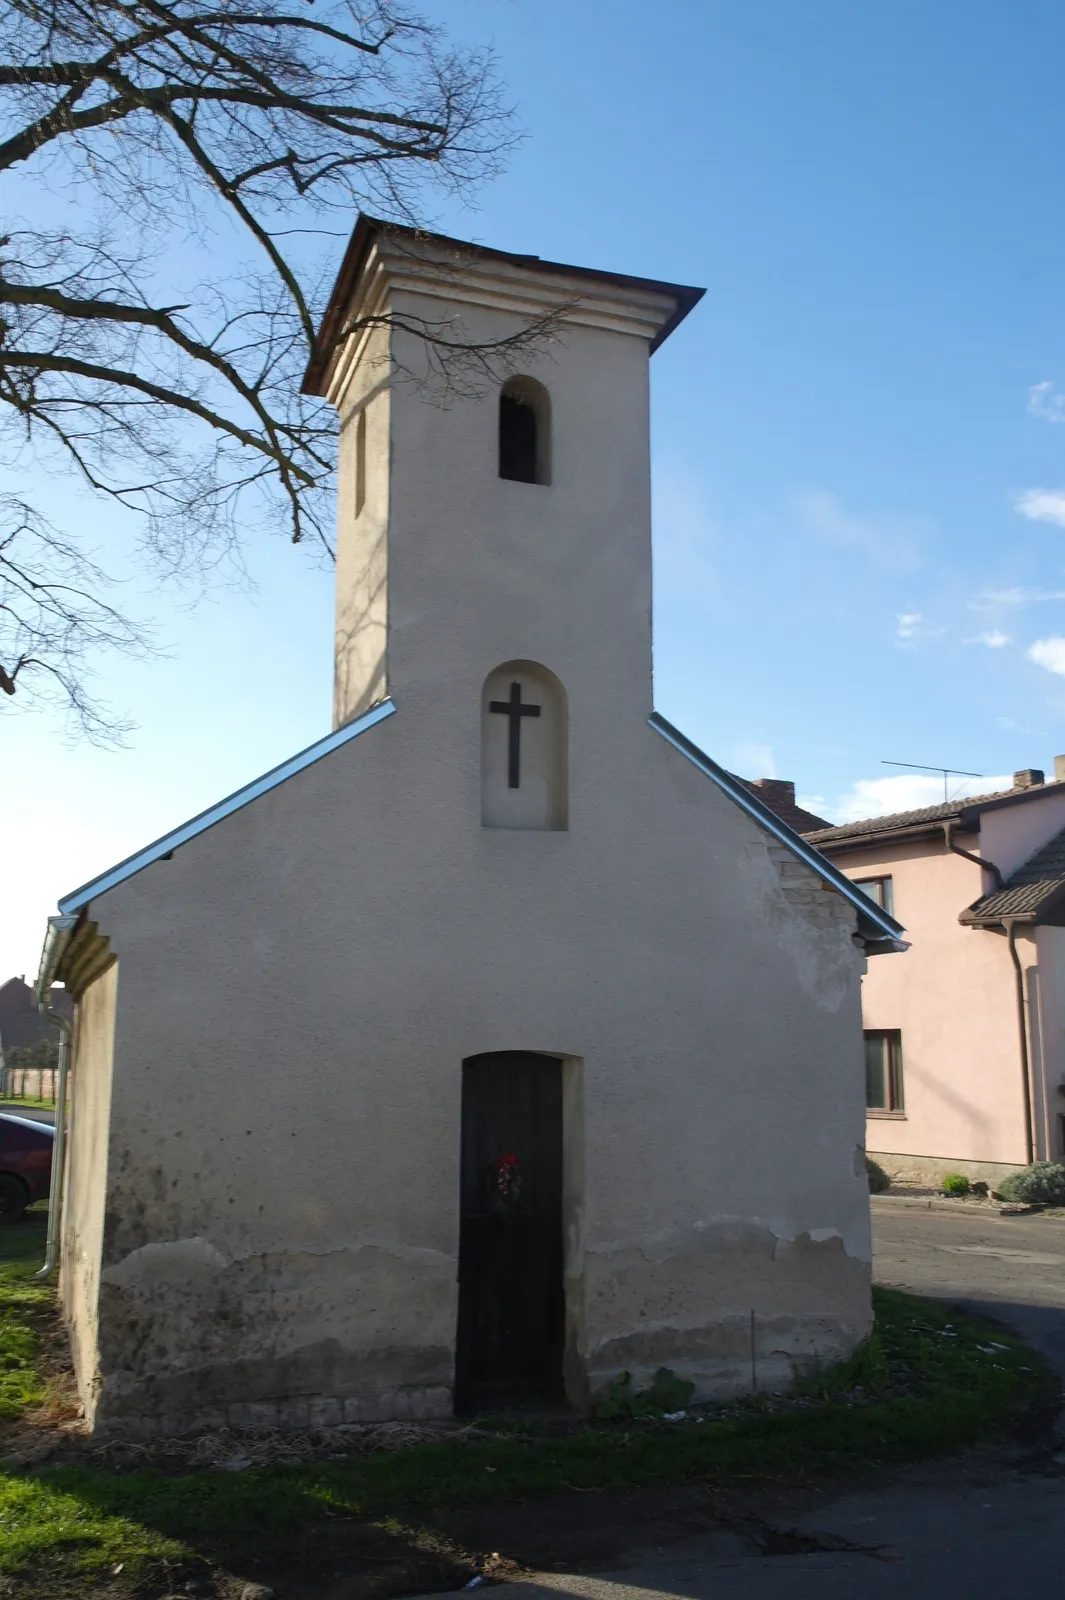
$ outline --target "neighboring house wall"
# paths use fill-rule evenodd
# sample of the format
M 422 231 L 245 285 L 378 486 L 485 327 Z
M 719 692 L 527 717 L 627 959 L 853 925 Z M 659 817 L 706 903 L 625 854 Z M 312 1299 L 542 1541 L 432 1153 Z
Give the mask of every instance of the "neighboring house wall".
M 958 841 L 998 867 L 1005 879 L 1065 826 L 1065 784 L 1040 786 L 1032 792 L 1032 798 L 1021 803 L 984 811 L 981 815 L 978 846 L 961 836 Z M 992 876 L 985 873 L 983 892 L 990 892 L 994 885 Z
M 835 861 L 850 879 L 892 877 L 895 910 L 912 948 L 903 954 L 870 962 L 862 984 L 864 1028 L 902 1030 L 905 1112 L 868 1114 L 867 1149 L 894 1173 L 939 1177 L 951 1161 L 984 1164 L 993 1180 L 1000 1169 L 1025 1162 L 1024 1115 L 1014 971 L 1004 935 L 960 925 L 957 914 L 983 893 L 985 875 L 978 866 L 946 850 L 942 841 L 926 840 L 839 854 Z M 1018 931 L 1017 948 L 1025 968 L 1035 964 L 1035 940 Z M 972 836 L 959 841 L 972 850 Z
M 0 985 L 0 1064 L 5 1050 L 19 1049 L 47 1038 L 58 1038 L 59 1029 L 40 1012 L 32 986 L 26 983 L 24 977 L 15 977 Z M 73 1003 L 64 988 L 54 987 L 51 992 L 49 1004 L 54 1011 L 68 1018 L 73 1017 Z
M 70 1081 L 71 1093 L 67 1178 L 64 1199 L 60 1295 L 70 1335 L 76 1383 L 91 1427 L 98 1393 L 97 1333 L 99 1288 L 105 1205 L 109 1175 L 107 1153 L 111 1095 L 111 1078 L 119 966 L 114 962 L 79 997 Z

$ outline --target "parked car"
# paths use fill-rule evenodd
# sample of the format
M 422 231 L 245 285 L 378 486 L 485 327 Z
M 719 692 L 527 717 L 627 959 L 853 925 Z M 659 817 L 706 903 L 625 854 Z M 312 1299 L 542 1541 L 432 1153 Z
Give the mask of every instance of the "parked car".
M 52 1157 L 54 1142 L 54 1127 L 17 1115 L 0 1112 L 0 1225 L 17 1220 L 31 1203 L 49 1197 Z

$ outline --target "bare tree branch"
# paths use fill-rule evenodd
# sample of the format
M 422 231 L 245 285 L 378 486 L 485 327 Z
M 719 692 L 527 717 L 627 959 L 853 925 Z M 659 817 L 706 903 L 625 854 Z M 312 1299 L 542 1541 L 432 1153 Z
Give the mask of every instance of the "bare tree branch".
M 91 694 L 92 660 L 109 649 L 132 657 L 146 653 L 150 636 L 100 597 L 111 582 L 99 566 L 59 534 L 29 505 L 13 496 L 0 496 L 0 690 L 9 697 L 24 689 L 27 703 L 58 704 L 80 731 L 96 743 L 118 743 L 130 727 Z
M 79 202 L 66 229 L 10 221 L 0 245 L 0 440 L 17 463 L 59 456 L 92 491 L 144 516 L 144 546 L 165 573 L 202 578 L 239 549 L 241 508 L 252 495 L 257 513 L 330 555 L 328 496 L 336 459 L 336 422 L 330 406 L 299 391 L 323 305 L 327 265 L 311 256 L 312 219 L 335 211 L 347 226 L 360 208 L 418 225 L 429 192 L 468 190 L 495 172 L 516 138 L 488 52 L 450 49 L 439 30 L 402 0 L 319 0 L 312 15 L 284 0 L 158 0 L 0 0 L 0 174 L 26 172 L 46 196 L 74 183 Z M 556 317 L 533 319 L 509 341 L 466 345 L 451 324 L 419 325 L 442 393 L 471 392 L 550 335 Z M 74 699 L 68 657 L 5 643 L 5 692 L 52 677 L 86 727 L 84 700 Z M 82 559 L 26 507 L 18 538 L 63 563 Z M 222 240 L 232 267 L 228 278 L 213 268 Z M 205 263 L 199 283 L 186 267 L 197 251 Z M 250 259 L 233 256 L 232 239 L 245 240 Z M 91 562 L 81 572 L 86 595 L 95 581 Z

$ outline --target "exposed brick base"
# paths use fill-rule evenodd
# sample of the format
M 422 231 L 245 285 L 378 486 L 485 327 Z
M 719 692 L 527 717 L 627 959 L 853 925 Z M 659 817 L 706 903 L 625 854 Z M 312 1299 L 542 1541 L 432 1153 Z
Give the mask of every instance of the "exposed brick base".
M 98 1418 L 94 1437 L 139 1440 L 227 1428 L 245 1431 L 289 1431 L 346 1424 L 390 1421 L 447 1420 L 453 1416 L 452 1390 L 447 1386 L 405 1388 L 372 1396 L 344 1397 L 311 1396 L 265 1402 L 236 1402 L 225 1408 L 213 1408 L 194 1413 L 136 1417 Z

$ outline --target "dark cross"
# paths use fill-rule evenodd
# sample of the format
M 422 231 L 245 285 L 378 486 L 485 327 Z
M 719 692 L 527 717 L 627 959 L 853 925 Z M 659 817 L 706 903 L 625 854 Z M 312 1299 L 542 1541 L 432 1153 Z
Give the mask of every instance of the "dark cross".
M 491 712 L 507 715 L 509 719 L 508 738 L 508 788 L 520 788 L 521 717 L 539 717 L 542 708 L 538 705 L 522 704 L 521 685 L 517 682 L 511 682 L 508 701 L 490 701 L 489 708 Z

